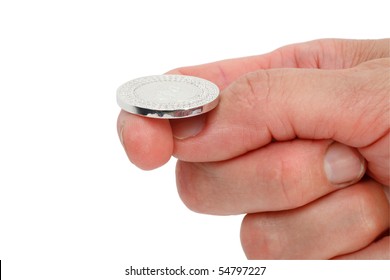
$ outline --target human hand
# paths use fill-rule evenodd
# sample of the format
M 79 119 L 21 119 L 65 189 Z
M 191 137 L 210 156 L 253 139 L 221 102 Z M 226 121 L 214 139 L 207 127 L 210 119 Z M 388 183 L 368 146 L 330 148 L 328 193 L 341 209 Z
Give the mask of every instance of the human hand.
M 389 146 L 390 40 L 363 41 L 351 40 L 319 40 L 285 47 L 265 55 L 229 60 L 199 66 L 176 69 L 170 72 L 201 77 L 213 81 L 222 89 L 219 106 L 210 113 L 193 118 L 171 121 L 145 118 L 121 112 L 118 118 L 118 132 L 129 159 L 142 169 L 152 169 L 163 165 L 173 155 L 178 158 L 176 173 L 179 194 L 186 205 L 196 212 L 222 215 L 248 213 L 241 226 L 241 243 L 249 259 L 269 259 L 390 258 L 389 218 Z

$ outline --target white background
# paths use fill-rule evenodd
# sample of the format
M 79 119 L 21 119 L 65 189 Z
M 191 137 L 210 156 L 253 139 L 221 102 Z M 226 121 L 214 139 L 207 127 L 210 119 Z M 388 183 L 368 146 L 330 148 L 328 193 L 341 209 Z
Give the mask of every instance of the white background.
M 0 1 L 0 254 L 4 279 L 131 279 L 124 276 L 124 269 L 130 266 L 178 266 L 182 264 L 215 267 L 223 265 L 248 265 L 240 246 L 239 228 L 242 217 L 216 217 L 192 213 L 181 202 L 176 192 L 174 173 L 175 160 L 158 170 L 146 172 L 138 169 L 129 163 L 116 136 L 116 119 L 119 111 L 115 99 L 116 88 L 128 80 L 142 76 L 163 73 L 173 68 L 223 59 L 264 53 L 287 44 L 327 37 L 352 38 L 380 38 L 389 36 L 389 11 L 387 1 L 254 1 L 238 0 L 154 1 L 148 0 L 130 1 L 44 1 L 40 0 L 28 1 Z M 290 271 L 285 272 L 288 277 L 300 275 Z M 276 270 L 270 270 L 267 279 L 271 279 Z

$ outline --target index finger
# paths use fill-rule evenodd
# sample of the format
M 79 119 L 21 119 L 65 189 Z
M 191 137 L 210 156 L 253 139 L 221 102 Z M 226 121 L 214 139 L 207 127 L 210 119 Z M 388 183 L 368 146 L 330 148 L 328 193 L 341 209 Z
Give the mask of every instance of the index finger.
M 352 67 L 365 60 L 389 56 L 390 50 L 381 40 L 372 41 L 340 40 L 319 40 L 310 42 L 292 45 L 280 48 L 270 53 L 263 55 L 232 59 L 195 66 L 180 68 L 171 71 L 167 73 L 197 76 L 211 81 L 217 84 L 221 90 L 225 88 L 239 77 L 247 73 L 261 69 L 280 68 L 312 68 L 335 69 Z M 119 115 L 117 123 L 118 130 L 122 143 L 129 158 L 134 164 L 143 169 L 155 169 L 168 161 L 174 150 L 174 143 L 172 129 L 188 129 L 188 122 L 196 122 L 196 118 L 204 118 L 204 116 L 172 121 L 144 118 L 122 111 Z
M 307 68 L 330 69 L 340 69 L 353 67 L 365 61 L 380 58 L 390 57 L 389 39 L 375 40 L 353 40 L 331 39 L 322 39 L 313 41 L 285 46 L 266 54 L 239 58 L 225 60 L 194 66 L 178 68 L 167 72 L 167 74 L 178 74 L 194 76 L 206 79 L 211 81 L 218 85 L 221 90 L 225 88 L 231 83 L 241 76 L 247 73 L 262 69 L 283 68 Z

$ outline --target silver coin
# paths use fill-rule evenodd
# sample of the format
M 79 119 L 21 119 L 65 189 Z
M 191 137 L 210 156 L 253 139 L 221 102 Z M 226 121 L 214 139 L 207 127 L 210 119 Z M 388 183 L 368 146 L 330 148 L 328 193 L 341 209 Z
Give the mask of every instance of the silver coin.
M 202 114 L 211 110 L 217 106 L 219 99 L 219 88 L 213 83 L 207 80 L 192 76 L 176 75 L 156 75 L 154 76 L 142 77 L 128 82 L 119 87 L 117 91 L 117 104 L 124 110 L 131 113 L 147 117 L 168 119 L 185 118 Z

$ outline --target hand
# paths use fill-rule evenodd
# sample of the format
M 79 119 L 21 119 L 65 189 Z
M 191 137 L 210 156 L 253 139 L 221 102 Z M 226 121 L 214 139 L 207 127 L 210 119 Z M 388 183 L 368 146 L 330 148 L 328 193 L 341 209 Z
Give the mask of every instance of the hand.
M 241 229 L 241 243 L 249 259 L 317 259 L 344 258 L 373 259 L 390 258 L 389 218 L 389 146 L 390 40 L 361 41 L 353 40 L 319 40 L 306 43 L 287 46 L 265 55 L 223 61 L 199 66 L 176 69 L 169 73 L 198 76 L 213 81 L 222 89 L 220 104 L 208 114 L 192 118 L 172 121 L 145 118 L 121 112 L 118 118 L 118 132 L 129 159 L 142 169 L 152 169 L 163 165 L 173 155 L 178 158 L 176 174 L 179 193 L 184 203 L 191 209 L 198 212 L 223 215 L 246 213 Z

